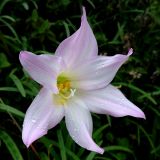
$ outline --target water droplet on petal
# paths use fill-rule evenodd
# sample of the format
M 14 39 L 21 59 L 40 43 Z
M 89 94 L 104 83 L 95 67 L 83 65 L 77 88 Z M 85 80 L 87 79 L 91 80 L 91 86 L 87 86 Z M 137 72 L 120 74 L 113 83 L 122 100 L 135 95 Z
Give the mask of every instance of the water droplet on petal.
M 36 127 L 42 131 L 46 131 L 45 132 L 48 130 L 46 124 L 45 126 L 39 125 Z
M 37 121 L 34 119 L 31 120 L 33 124 L 34 123 Z

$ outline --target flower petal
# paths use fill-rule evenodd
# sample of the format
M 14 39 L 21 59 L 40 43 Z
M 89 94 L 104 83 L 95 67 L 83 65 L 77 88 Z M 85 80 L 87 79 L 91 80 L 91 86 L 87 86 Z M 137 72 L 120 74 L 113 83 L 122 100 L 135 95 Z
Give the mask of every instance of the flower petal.
M 64 64 L 61 57 L 59 57 L 51 55 L 36 55 L 30 52 L 25 51 L 21 51 L 20 54 L 20 61 L 25 70 L 29 73 L 32 78 L 39 83 L 47 88 L 52 90 L 54 93 L 58 93 L 57 84 L 57 76 L 59 72 L 63 69 L 64 65 Z
M 124 55 L 118 54 L 114 56 L 99 56 L 88 61 L 82 65 L 77 66 L 73 69 L 72 73 L 74 78 L 72 80 L 72 87 L 75 88 L 79 88 L 85 90 L 92 90 L 102 88 L 108 85 L 113 79 L 116 73 L 121 66 L 128 58 L 132 53 L 132 48 L 127 55 Z
M 89 59 L 89 58 L 97 56 L 98 52 L 97 42 L 93 33 L 87 21 L 86 12 L 84 6 L 83 9 L 83 14 L 81 20 L 81 25 L 79 29 L 72 35 L 63 41 L 61 42 L 56 51 L 56 55 L 61 56 L 64 58 L 65 62 L 68 66 L 74 66 L 78 63 L 80 64 L 85 61 L 83 60 L 85 59 Z
M 70 135 L 75 142 L 84 148 L 93 151 L 103 154 L 104 150 L 95 144 L 95 143 L 92 139 L 91 134 L 92 136 L 92 126 L 93 128 L 92 119 L 88 109 L 86 107 L 84 103 L 80 100 L 74 97 L 75 98 L 71 101 L 69 103 L 65 108 L 65 117 L 66 125 Z
M 90 111 L 97 113 L 104 114 L 108 114 L 116 117 L 120 117 L 129 115 L 134 117 L 145 118 L 145 116 L 142 110 L 141 110 L 135 105 L 131 102 L 124 96 L 120 90 L 115 87 L 111 86 L 113 85 L 108 85 L 106 88 L 94 91 L 88 91 L 88 93 L 81 93 L 81 95 L 83 99 Z
M 64 115 L 64 108 L 62 107 L 56 107 L 53 101 L 54 101 L 52 92 L 44 88 L 42 88 L 38 95 L 36 97 L 27 111 L 25 117 L 23 125 L 22 136 L 23 141 L 26 146 L 29 147 L 32 142 L 33 142 L 47 133 L 48 129 L 52 128 L 60 122 Z

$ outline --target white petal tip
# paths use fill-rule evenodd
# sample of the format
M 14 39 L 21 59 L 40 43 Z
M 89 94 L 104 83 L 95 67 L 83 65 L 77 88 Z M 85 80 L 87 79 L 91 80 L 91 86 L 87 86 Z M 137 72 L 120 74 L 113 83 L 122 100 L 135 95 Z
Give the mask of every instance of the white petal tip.
M 134 49 L 130 48 L 128 53 L 127 56 L 129 56 L 133 54 L 133 50 Z
M 23 142 L 27 148 L 29 148 L 31 144 L 32 143 L 28 143 L 23 140 Z
M 86 11 L 84 5 L 82 8 L 83 14 L 86 14 Z
M 141 118 L 142 118 L 146 120 L 146 117 L 144 113 L 142 112 L 140 116 L 138 117 Z
M 20 59 L 24 57 L 25 55 L 25 51 L 21 51 L 19 55 L 19 57 Z
M 92 148 L 86 148 L 89 150 L 97 153 L 102 154 L 104 153 L 104 149 L 103 149 L 98 146 L 95 147 L 97 148 L 93 147 L 95 148 L 90 147 Z
M 87 19 L 86 14 L 86 10 L 84 6 L 82 8 L 82 21 Z
M 100 148 L 99 147 L 98 153 L 103 154 L 104 153 L 104 149 Z
M 26 59 L 28 56 L 27 57 L 28 51 L 21 51 L 19 55 L 19 57 L 20 61 Z
M 134 116 L 133 117 L 146 119 L 146 117 L 144 113 L 140 110 L 139 112 L 130 114 L 130 116 Z
M 28 144 L 26 146 L 28 149 L 30 145 Z

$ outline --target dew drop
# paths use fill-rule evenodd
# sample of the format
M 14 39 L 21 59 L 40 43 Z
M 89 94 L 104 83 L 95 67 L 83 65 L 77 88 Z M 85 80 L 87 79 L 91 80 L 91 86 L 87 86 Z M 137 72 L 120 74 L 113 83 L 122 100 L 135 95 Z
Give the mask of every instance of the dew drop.
M 77 135 L 79 131 L 79 128 L 75 128 L 74 130 L 76 133 Z
M 34 119 L 31 120 L 33 124 L 34 123 L 37 121 Z

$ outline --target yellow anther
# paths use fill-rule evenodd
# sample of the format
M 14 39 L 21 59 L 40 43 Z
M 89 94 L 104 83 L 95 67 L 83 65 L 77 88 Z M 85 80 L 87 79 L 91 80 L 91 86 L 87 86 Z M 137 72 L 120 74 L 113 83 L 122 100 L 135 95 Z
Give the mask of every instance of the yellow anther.
M 58 84 L 58 87 L 59 91 L 63 90 L 65 88 L 63 83 L 59 83 L 61 84 Z
M 74 96 L 75 90 L 74 91 L 71 87 L 71 83 L 70 79 L 62 74 L 58 76 L 57 81 L 57 85 L 59 92 L 60 93 L 54 96 L 55 97 L 55 101 L 57 104 L 64 105 L 68 100 L 69 99 Z
M 65 83 L 65 88 L 70 89 L 71 85 L 70 87 L 70 83 L 71 82 L 67 81 Z

